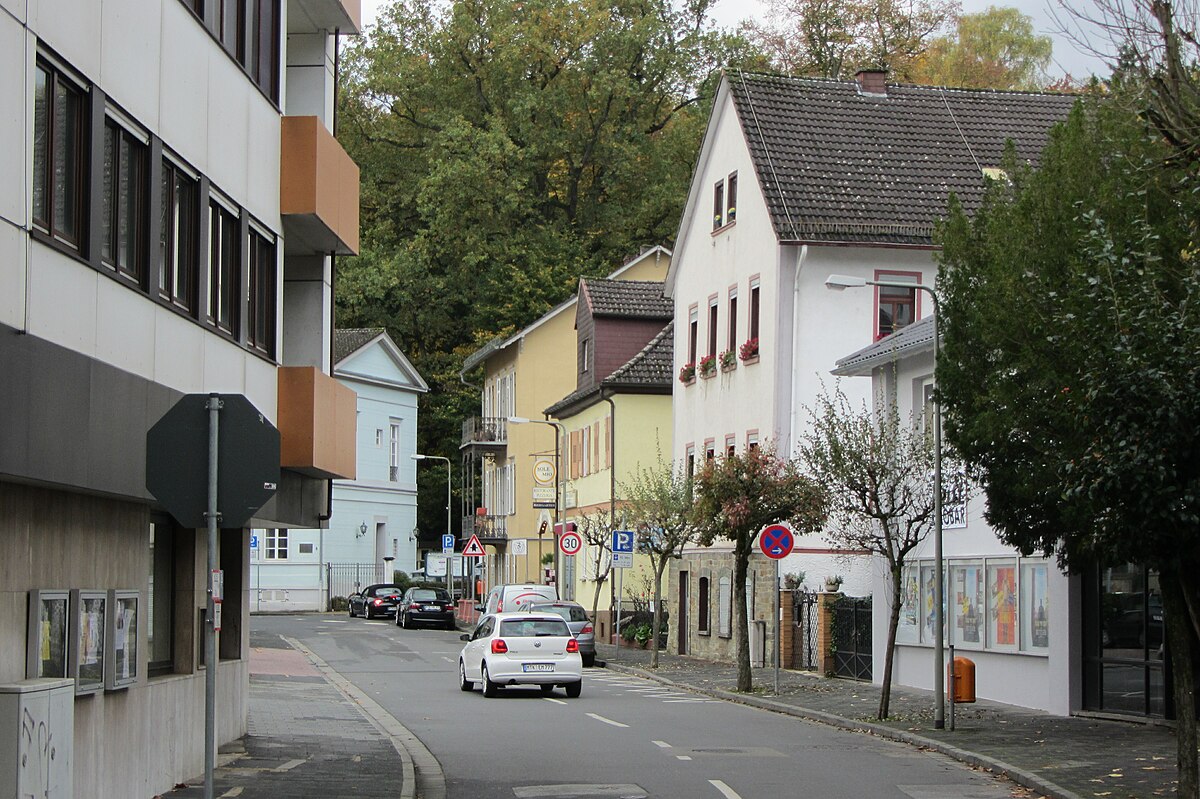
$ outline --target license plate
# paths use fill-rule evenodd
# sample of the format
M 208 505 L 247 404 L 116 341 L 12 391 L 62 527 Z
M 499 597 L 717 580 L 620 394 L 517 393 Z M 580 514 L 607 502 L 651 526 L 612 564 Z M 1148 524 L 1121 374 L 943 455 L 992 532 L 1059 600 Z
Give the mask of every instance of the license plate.
M 553 664 L 545 663 L 530 663 L 526 664 L 523 664 L 523 672 L 550 672 L 554 670 Z

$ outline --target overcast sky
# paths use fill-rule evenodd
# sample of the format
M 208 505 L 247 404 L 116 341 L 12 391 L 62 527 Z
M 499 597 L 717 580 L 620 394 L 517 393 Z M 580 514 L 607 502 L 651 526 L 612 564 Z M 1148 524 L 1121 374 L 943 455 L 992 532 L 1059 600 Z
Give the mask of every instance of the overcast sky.
M 1052 0 L 960 0 L 964 13 L 976 13 L 994 5 L 1015 7 L 1033 19 L 1035 31 L 1040 34 L 1050 35 L 1054 42 L 1053 63 L 1050 70 L 1054 76 L 1069 72 L 1077 78 L 1083 78 L 1094 71 L 1106 75 L 1108 71 L 1098 59 L 1079 52 L 1073 44 L 1057 32 L 1050 9 Z M 717 0 L 713 12 L 713 18 L 719 26 L 731 28 L 747 17 L 760 17 L 764 12 L 765 6 L 762 0 Z M 363 25 L 372 25 L 377 9 L 388 0 L 362 0 Z

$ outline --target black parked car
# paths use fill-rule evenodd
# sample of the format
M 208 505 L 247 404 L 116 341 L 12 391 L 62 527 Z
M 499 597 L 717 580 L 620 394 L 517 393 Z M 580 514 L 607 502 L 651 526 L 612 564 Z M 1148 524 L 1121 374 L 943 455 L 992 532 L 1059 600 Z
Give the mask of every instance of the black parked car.
M 361 591 L 351 594 L 348 598 L 349 617 L 354 617 L 360 614 L 369 620 L 379 616 L 393 616 L 396 611 L 396 605 L 402 593 L 402 589 L 397 584 L 377 584 L 368 586 Z
M 449 630 L 455 630 L 455 604 L 446 589 L 413 587 L 404 594 L 397 606 L 397 625 L 406 629 L 416 624 L 435 624 Z

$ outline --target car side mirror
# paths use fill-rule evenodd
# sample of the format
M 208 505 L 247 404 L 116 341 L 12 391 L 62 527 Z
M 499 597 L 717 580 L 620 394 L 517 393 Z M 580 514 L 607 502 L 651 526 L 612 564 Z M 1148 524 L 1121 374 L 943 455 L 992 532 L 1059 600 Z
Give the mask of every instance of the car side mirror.
M 469 634 L 464 633 L 459 636 L 459 640 L 461 641 L 468 642 L 471 640 Z

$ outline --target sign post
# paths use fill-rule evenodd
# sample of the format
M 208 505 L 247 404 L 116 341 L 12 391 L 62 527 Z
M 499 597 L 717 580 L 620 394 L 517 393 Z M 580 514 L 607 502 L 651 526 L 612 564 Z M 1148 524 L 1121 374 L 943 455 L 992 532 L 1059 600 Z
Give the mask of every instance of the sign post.
M 774 589 L 775 609 L 774 632 L 775 645 L 774 650 L 774 694 L 779 695 L 779 680 L 781 647 L 780 640 L 779 560 L 791 553 L 794 546 L 794 539 L 792 531 L 786 524 L 774 524 L 763 527 L 759 539 L 759 545 L 762 552 L 774 561 Z

